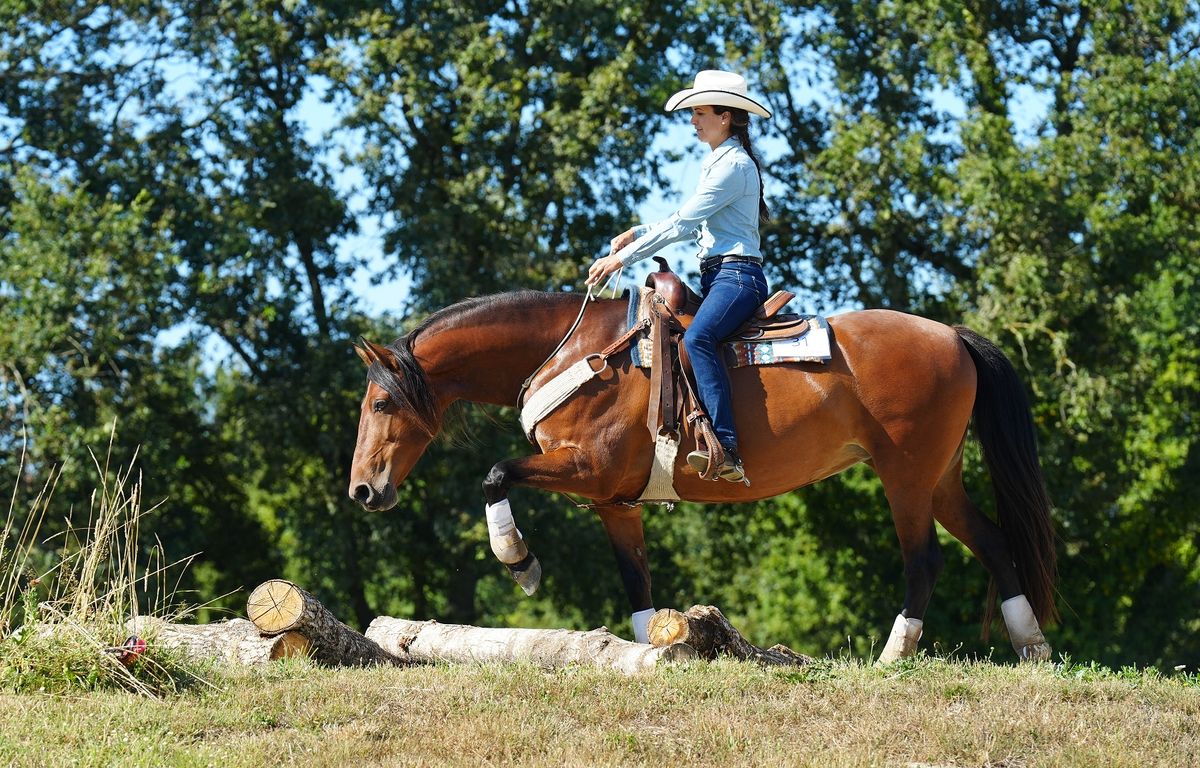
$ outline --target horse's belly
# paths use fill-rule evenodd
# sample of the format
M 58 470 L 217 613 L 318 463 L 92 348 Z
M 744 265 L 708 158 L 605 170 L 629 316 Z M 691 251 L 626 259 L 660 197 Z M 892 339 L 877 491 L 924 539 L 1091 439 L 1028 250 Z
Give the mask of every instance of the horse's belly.
M 783 364 L 739 368 L 730 372 L 739 447 L 751 483 L 749 487 L 702 480 L 687 471 L 677 474 L 677 488 L 684 498 L 697 501 L 746 500 L 770 497 L 824 479 L 868 458 L 859 438 L 862 410 L 844 371 L 818 364 Z

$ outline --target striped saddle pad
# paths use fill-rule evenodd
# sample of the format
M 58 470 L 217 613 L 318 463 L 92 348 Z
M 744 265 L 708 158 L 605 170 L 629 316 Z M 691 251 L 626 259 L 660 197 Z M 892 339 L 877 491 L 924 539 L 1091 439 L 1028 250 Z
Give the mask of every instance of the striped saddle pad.
M 730 340 L 723 343 L 723 352 L 727 365 L 732 368 L 754 365 L 766 365 L 801 362 L 826 363 L 831 359 L 830 330 L 825 317 L 820 315 L 803 315 L 808 321 L 806 328 L 795 337 L 766 340 Z M 628 327 L 632 327 L 650 315 L 649 299 L 653 292 L 650 288 L 641 288 L 637 293 L 630 292 L 628 316 Z M 633 365 L 645 368 L 651 368 L 653 351 L 651 341 L 648 334 L 632 347 Z

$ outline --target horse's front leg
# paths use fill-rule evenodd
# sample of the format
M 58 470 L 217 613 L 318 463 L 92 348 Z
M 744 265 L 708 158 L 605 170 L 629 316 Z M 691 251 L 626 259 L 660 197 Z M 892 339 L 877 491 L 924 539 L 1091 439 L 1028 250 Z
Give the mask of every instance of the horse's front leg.
M 631 620 L 636 642 L 648 643 L 647 625 L 654 612 L 651 595 L 651 578 L 644 537 L 641 506 L 631 507 L 624 505 L 610 505 L 596 508 L 611 543 L 621 576 L 631 607 Z
M 507 496 L 513 485 L 524 485 L 558 491 L 577 492 L 584 491 L 577 451 L 572 448 L 559 448 L 548 453 L 501 461 L 493 466 L 483 483 L 483 492 L 487 502 L 486 517 L 492 551 L 527 595 L 532 595 L 540 585 L 541 567 L 536 557 L 531 553 L 515 523 Z

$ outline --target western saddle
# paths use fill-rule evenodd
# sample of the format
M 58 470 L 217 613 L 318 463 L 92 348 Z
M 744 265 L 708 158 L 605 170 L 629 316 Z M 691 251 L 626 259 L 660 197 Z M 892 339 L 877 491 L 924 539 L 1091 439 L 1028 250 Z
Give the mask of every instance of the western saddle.
M 682 417 L 681 406 L 687 404 L 686 421 L 694 425 L 698 448 L 709 452 L 709 466 L 700 476 L 710 480 L 724 461 L 724 452 L 695 393 L 694 377 L 682 338 L 702 301 L 669 267 L 664 257 L 654 257 L 660 268 L 649 274 L 645 284 L 655 292 L 651 298 L 650 334 L 652 341 L 651 390 L 646 422 L 651 435 L 668 434 L 678 439 Z M 767 299 L 751 318 L 723 342 L 749 342 L 798 337 L 808 329 L 808 319 L 798 314 L 780 314 L 780 310 L 794 298 L 796 294 L 781 289 Z

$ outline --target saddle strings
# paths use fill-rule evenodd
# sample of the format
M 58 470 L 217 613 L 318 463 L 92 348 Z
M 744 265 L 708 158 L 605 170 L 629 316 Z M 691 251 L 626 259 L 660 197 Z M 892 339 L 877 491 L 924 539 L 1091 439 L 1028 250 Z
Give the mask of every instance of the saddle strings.
M 589 302 L 593 301 L 601 297 L 604 291 L 612 284 L 612 298 L 617 298 L 616 294 L 624 266 L 613 272 L 593 295 L 593 286 L 589 286 L 578 314 L 570 328 L 551 354 L 530 375 L 523 383 L 516 402 L 518 408 L 522 408 L 524 397 L 536 375 L 550 363 L 567 342 L 580 325 Z

